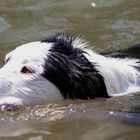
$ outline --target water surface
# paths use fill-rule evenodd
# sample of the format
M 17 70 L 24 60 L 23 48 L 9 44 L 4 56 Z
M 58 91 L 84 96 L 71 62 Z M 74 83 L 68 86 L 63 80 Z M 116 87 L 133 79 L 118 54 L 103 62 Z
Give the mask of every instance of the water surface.
M 139 38 L 140 40 L 140 1 L 138 0 L 70 0 L 21 0 L 23 1 L 15 0 L 0 0 L 0 64 L 2 64 L 5 54 L 17 46 L 28 42 L 43 39 L 56 33 L 65 33 L 81 37 L 89 41 L 97 52 L 116 50 L 128 47 L 134 44 L 140 43 Z M 3 140 L 40 140 L 44 139 L 51 140 L 72 140 L 70 139 L 82 140 L 136 140 L 140 139 L 140 96 L 137 94 L 132 94 L 132 96 L 107 99 L 98 99 L 90 101 L 64 101 L 54 104 L 50 104 L 42 106 L 36 106 L 23 108 L 15 112 L 0 112 L 0 139 Z

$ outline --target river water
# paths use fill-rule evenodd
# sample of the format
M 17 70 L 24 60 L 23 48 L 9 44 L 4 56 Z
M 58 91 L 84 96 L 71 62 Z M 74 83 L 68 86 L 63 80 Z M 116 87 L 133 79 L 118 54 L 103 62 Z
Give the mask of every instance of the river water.
M 23 1 L 15 0 L 0 0 L 0 64 L 2 64 L 5 54 L 17 46 L 33 41 L 43 39 L 56 33 L 65 33 L 84 38 L 92 44 L 97 52 L 116 50 L 128 47 L 134 44 L 140 43 L 140 0 L 21 0 Z M 88 101 L 64 101 L 53 104 L 49 104 L 41 106 L 26 107 L 14 112 L 0 111 L 0 140 L 40 140 L 44 139 L 51 140 L 72 140 L 70 139 L 79 140 L 140 140 L 140 96 L 138 92 L 130 96 L 107 99 L 99 99 Z

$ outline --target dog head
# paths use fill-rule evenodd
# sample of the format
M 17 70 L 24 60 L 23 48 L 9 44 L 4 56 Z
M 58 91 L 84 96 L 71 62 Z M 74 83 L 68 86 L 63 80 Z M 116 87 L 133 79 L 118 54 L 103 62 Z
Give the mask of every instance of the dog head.
M 22 105 L 41 104 L 57 100 L 70 98 L 71 99 L 77 98 L 82 99 L 86 99 L 93 98 L 103 89 L 99 83 L 103 80 L 101 76 L 94 68 L 94 64 L 93 66 L 83 54 L 87 53 L 84 49 L 85 46 L 87 46 L 86 43 L 81 41 L 81 40 L 70 37 L 67 37 L 63 35 L 58 35 L 42 41 L 33 42 L 20 46 L 6 55 L 5 64 L 0 70 L 0 104 L 13 104 Z

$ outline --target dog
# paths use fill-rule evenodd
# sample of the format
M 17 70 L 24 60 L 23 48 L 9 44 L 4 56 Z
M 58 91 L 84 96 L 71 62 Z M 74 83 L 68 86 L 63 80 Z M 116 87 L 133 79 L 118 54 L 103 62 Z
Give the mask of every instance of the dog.
M 18 47 L 6 55 L 5 62 L 4 66 L 0 70 L 0 105 L 6 104 L 9 105 L 18 105 L 25 106 L 30 105 L 45 104 L 50 102 L 57 101 L 65 99 L 93 99 L 97 97 L 106 98 L 115 96 L 119 96 L 126 95 L 130 93 L 140 91 L 140 46 L 139 44 L 127 49 L 120 51 L 107 53 L 103 53 L 99 54 L 91 49 L 89 44 L 81 39 L 70 36 L 60 34 L 51 37 L 47 39 L 41 41 L 37 41 L 22 45 Z

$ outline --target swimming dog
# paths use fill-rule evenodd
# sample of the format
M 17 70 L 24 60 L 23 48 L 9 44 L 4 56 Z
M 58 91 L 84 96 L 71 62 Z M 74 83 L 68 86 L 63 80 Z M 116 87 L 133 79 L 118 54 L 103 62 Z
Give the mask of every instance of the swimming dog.
M 130 48 L 120 51 L 113 53 L 107 53 L 99 54 L 91 49 L 89 44 L 81 39 L 63 35 L 59 34 L 49 38 L 42 41 L 37 41 L 22 45 L 18 47 L 6 55 L 5 62 L 4 66 L 0 70 L 0 105 L 5 104 L 23 105 L 22 106 L 28 105 L 43 104 L 55 101 L 66 99 L 93 99 L 97 97 L 101 97 L 105 98 L 109 97 L 125 95 L 134 92 L 140 91 L 140 45 L 136 45 Z

